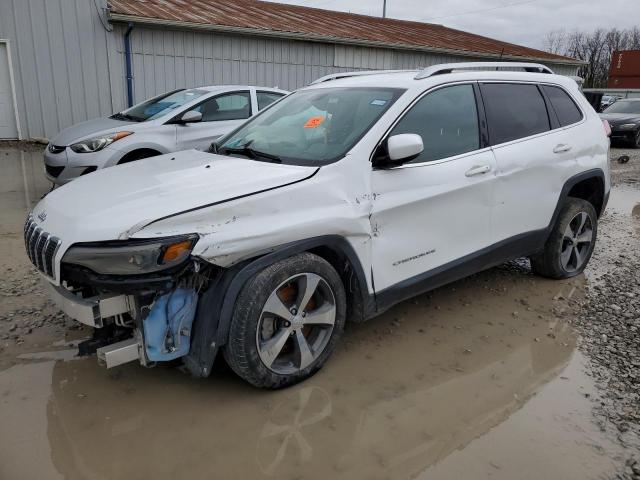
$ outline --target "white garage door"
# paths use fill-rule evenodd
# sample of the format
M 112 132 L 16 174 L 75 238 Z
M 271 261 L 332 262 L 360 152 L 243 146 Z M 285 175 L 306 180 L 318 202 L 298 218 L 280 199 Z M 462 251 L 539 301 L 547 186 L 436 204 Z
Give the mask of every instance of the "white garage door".
M 11 79 L 9 70 L 8 51 L 6 43 L 0 43 L 0 139 L 16 139 L 18 136 L 11 84 Z

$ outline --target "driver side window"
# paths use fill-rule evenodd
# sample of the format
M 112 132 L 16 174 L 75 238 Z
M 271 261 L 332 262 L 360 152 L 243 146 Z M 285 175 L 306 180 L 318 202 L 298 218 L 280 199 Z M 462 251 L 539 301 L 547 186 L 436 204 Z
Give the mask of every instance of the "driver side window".
M 478 149 L 480 144 L 478 117 L 473 86 L 468 85 L 457 85 L 441 88 L 426 95 L 413 106 L 393 129 L 389 136 L 407 133 L 419 134 L 422 138 L 424 146 L 423 152 L 409 163 L 419 163 L 433 161 L 457 155 Z

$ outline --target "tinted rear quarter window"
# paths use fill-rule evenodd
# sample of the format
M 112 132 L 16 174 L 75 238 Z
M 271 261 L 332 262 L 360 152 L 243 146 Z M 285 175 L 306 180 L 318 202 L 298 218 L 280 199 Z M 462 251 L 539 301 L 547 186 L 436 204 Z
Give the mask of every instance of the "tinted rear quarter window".
M 488 123 L 490 142 L 494 145 L 544 132 L 550 130 L 550 124 L 547 109 L 543 98 L 536 85 L 526 84 L 510 84 L 492 83 L 481 85 L 481 89 Z
M 257 91 L 257 96 L 258 110 L 262 110 L 268 106 L 272 103 L 281 98 L 284 94 L 272 92 Z
M 548 85 L 543 85 L 542 87 L 550 102 L 557 116 L 561 126 L 567 126 L 579 122 L 583 117 L 581 112 L 573 100 L 562 88 Z

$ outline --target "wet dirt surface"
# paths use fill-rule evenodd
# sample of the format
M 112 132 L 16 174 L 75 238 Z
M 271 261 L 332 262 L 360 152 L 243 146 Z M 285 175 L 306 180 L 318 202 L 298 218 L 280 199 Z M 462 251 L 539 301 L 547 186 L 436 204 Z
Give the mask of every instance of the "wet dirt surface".
M 621 438 L 619 429 L 599 413 L 609 391 L 621 396 L 615 383 L 606 383 L 592 357 L 601 351 L 590 347 L 584 317 L 599 315 L 591 298 L 597 285 L 609 285 L 611 272 L 619 268 L 620 257 L 638 245 L 640 198 L 634 178 L 640 179 L 640 155 L 625 174 L 614 164 L 617 177 L 594 260 L 585 275 L 561 283 L 532 276 L 526 261 L 513 262 L 409 300 L 365 325 L 350 325 L 336 354 L 319 374 L 300 385 L 277 392 L 258 391 L 239 380 L 220 361 L 209 380 L 194 380 L 175 368 L 145 369 L 133 363 L 108 371 L 98 366 L 94 358 L 75 358 L 74 344 L 90 333 L 57 312 L 44 295 L 35 272 L 23 252 L 22 227 L 26 213 L 49 187 L 41 172 L 41 147 L 23 152 L 0 144 L 0 157 L 5 173 L 0 179 L 0 248 L 2 256 L 0 286 L 0 479 L 286 478 L 384 479 L 389 478 L 536 478 L 591 479 L 634 478 L 630 460 L 636 450 L 632 428 Z

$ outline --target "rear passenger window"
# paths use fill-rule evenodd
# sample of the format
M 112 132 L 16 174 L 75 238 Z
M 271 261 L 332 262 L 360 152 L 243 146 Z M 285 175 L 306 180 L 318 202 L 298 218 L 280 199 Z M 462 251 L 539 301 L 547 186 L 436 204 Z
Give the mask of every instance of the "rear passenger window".
M 582 113 L 572 99 L 562 88 L 548 85 L 543 85 L 542 87 L 550 102 L 557 116 L 561 126 L 567 126 L 579 122 L 582 118 Z
M 427 95 L 418 101 L 393 129 L 389 136 L 406 133 L 413 133 L 421 135 L 424 145 L 424 151 L 410 163 L 418 163 L 437 160 L 479 149 L 479 136 L 478 119 L 474 93 L 472 85 L 457 85 L 439 89 Z
M 258 91 L 256 95 L 257 95 L 258 110 L 260 111 L 268 106 L 272 103 L 281 98 L 283 94 L 272 92 L 268 92 Z
M 493 83 L 481 85 L 481 89 L 488 123 L 490 141 L 492 145 L 500 144 L 513 140 L 530 136 L 550 130 L 549 117 L 544 100 L 536 85 L 524 84 L 506 84 Z

